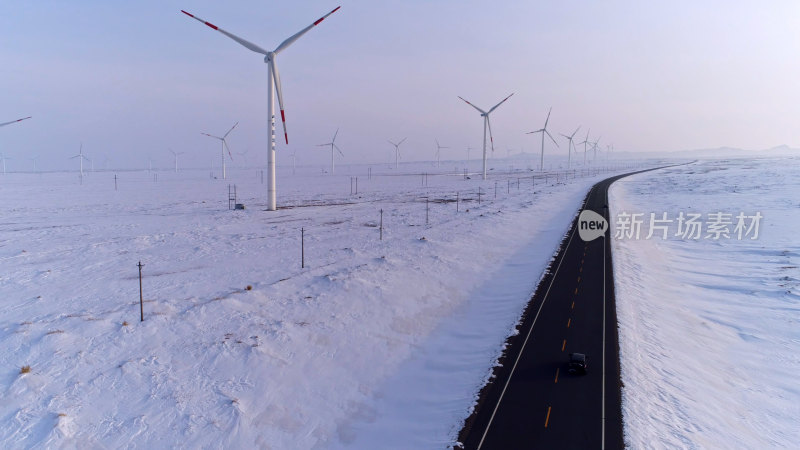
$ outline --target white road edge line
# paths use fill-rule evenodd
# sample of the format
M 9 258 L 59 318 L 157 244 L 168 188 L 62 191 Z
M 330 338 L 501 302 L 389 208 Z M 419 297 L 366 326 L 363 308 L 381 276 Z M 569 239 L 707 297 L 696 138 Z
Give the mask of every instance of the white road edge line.
M 602 370 L 601 393 L 601 421 L 602 425 L 601 430 L 601 450 L 605 449 L 605 422 L 606 418 L 605 401 L 605 373 L 606 351 L 606 246 L 610 244 L 608 238 L 604 232 L 603 237 L 603 311 L 602 320 Z M 607 233 L 610 237 L 610 214 L 608 206 L 608 199 L 606 194 L 604 213 L 607 213 L 608 228 Z M 610 183 L 608 187 L 610 188 Z
M 477 448 L 477 450 L 480 450 L 491 426 L 494 418 L 505 393 L 519 361 L 522 355 L 537 320 L 540 314 L 541 310 L 547 299 L 551 288 L 557 276 L 559 270 L 574 237 L 577 226 L 575 226 L 572 231 L 571 235 L 561 259 L 552 278 L 547 290 L 534 319 L 516 359 L 498 400 Z M 594 185 L 590 190 L 586 198 L 588 200 L 594 190 Z M 585 201 L 581 206 L 581 211 L 587 206 Z

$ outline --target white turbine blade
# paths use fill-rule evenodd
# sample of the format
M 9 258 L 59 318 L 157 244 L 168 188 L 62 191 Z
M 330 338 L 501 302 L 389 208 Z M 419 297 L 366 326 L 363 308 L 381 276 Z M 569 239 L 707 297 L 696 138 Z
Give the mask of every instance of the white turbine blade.
M 220 28 L 202 19 L 191 14 L 184 10 L 180 10 L 185 14 L 190 17 L 202 23 L 203 23 L 211 28 L 220 32 L 234 40 L 250 50 L 267 56 L 269 52 L 260 47 L 259 46 L 239 37 Z
M 489 110 L 487 114 L 492 112 L 498 107 L 512 96 L 515 94 L 513 93 L 510 94 L 510 95 L 505 98 Z
M 223 139 L 227 137 L 234 128 L 238 125 L 238 120 L 231 129 L 223 135 Z
M 545 124 L 543 128 L 544 129 L 546 129 L 552 109 L 552 107 L 549 108 L 551 109 L 549 109 Z
M 275 49 L 274 53 L 278 54 L 293 43 L 312 28 L 319 24 L 326 18 L 341 8 L 338 6 L 327 14 L 317 20 L 302 30 L 290 37 L 284 41 Z
M 344 155 L 339 148 L 339 147 L 334 144 L 332 144 L 333 146 L 342 157 L 344 157 Z
M 533 134 L 545 131 L 544 129 L 540 129 L 538 130 L 525 133 L 527 134 Z
M 31 116 L 3 123 L 0 123 L 0 127 L 8 125 L 14 123 L 19 122 L 30 118 L 33 116 Z
M 550 133 L 545 130 L 544 131 L 545 133 L 557 147 L 559 147 L 557 143 L 554 138 L 550 135 Z
M 202 135 L 204 135 L 217 139 L 222 140 L 223 138 L 208 134 L 209 133 L 205 133 L 201 132 Z
M 288 133 L 286 128 L 286 124 L 284 106 L 282 91 L 279 72 L 277 68 L 275 59 L 273 58 L 271 66 L 272 68 L 272 75 L 274 79 L 279 105 L 281 116 L 282 124 L 284 132 L 286 145 L 288 145 Z
M 465 99 L 459 96 L 457 97 L 459 98 L 463 101 L 477 110 L 482 114 L 486 114 L 486 112 L 474 105 Z
M 406 137 L 404 137 L 397 145 L 399 146 L 400 145 L 408 138 Z
M 573 133 L 571 136 L 572 137 L 574 137 L 575 133 L 576 135 L 577 133 L 581 127 L 580 125 Z
M 336 141 L 335 140 L 338 134 L 339 128 L 337 128 L 337 129 L 334 136 L 332 140 L 332 143 Z
M 318 144 L 315 146 L 329 146 L 332 144 L 330 143 L 327 143 L 323 144 Z
M 226 141 L 223 139 L 222 141 L 225 148 L 228 152 L 230 159 L 233 160 L 231 152 L 228 146 Z
M 493 139 L 491 127 L 489 118 L 487 113 L 487 116 L 486 114 L 485 118 L 488 128 L 491 146 L 491 151 L 494 152 Z
M 394 146 L 396 146 L 398 145 L 389 140 L 387 140 L 387 142 Z

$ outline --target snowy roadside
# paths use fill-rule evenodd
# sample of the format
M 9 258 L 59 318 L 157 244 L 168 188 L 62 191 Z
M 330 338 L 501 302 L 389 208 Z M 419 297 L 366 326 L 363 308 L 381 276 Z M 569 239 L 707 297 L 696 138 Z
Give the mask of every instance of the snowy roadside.
M 5 178 L 0 191 L 8 206 L 0 227 L 0 306 L 5 311 L 0 324 L 1 365 L 0 442 L 10 446 L 149 447 L 234 447 L 309 448 L 373 442 L 387 424 L 401 440 L 433 448 L 452 440 L 518 316 L 589 186 L 606 175 L 579 178 L 533 187 L 518 176 L 497 174 L 486 183 L 441 173 L 430 177 L 422 188 L 419 175 L 362 178 L 359 195 L 347 195 L 349 177 L 308 174 L 284 178 L 284 204 L 300 204 L 310 197 L 331 205 L 263 212 L 259 200 L 263 189 L 251 172 L 232 173 L 247 211 L 228 211 L 221 199 L 226 182 L 190 173 L 161 173 L 156 183 L 140 174 L 123 174 L 119 191 L 112 190 L 107 173 L 90 175 L 79 186 L 71 174 L 13 174 Z M 144 262 L 145 322 L 139 322 L 137 261 Z M 299 268 L 300 227 L 305 229 L 306 269 Z M 467 356 L 451 345 L 455 340 L 469 340 L 475 352 Z M 384 240 L 378 240 L 379 209 L 384 209 Z M 413 397 L 430 400 L 410 407 L 404 402 Z M 475 188 L 482 186 L 483 203 L 477 205 Z M 492 195 L 495 179 L 503 184 L 496 198 Z M 437 400 L 445 385 L 450 403 Z M 460 191 L 460 209 L 448 201 Z M 431 197 L 427 226 L 424 195 Z M 397 378 L 407 381 L 403 388 L 394 389 Z
M 794 448 L 800 439 L 797 419 L 800 415 L 800 390 L 796 380 L 800 365 L 800 253 L 795 229 L 800 220 L 800 205 L 797 200 L 800 189 L 800 159 L 777 159 L 709 161 L 632 176 L 616 182 L 609 191 L 613 233 L 626 236 L 612 240 L 620 340 L 625 440 L 629 448 Z M 680 214 L 699 214 L 703 228 L 697 240 L 684 224 L 680 236 L 676 236 Z M 631 220 L 619 214 L 644 213 L 640 239 L 629 238 Z M 649 240 L 650 212 L 672 221 L 655 224 L 670 226 L 666 240 L 658 227 Z M 714 238 L 717 213 L 729 214 L 728 237 Z M 761 214 L 757 239 L 751 239 L 757 229 L 748 229 L 757 213 Z M 745 218 L 741 241 L 736 228 L 740 212 Z

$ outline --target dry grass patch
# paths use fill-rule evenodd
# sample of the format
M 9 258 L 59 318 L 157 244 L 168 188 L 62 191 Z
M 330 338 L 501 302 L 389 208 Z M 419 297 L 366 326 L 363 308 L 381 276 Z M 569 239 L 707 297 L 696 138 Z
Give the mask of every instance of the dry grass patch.
M 20 370 L 20 374 L 25 374 L 30 373 L 31 369 L 32 368 L 28 365 L 24 365 L 26 366 L 22 366 Z

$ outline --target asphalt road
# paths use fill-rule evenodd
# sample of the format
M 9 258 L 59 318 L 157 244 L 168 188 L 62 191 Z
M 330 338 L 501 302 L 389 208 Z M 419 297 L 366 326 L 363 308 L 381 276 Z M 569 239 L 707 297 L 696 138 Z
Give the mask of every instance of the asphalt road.
M 475 412 L 467 421 L 458 439 L 466 449 L 614 449 L 624 447 L 622 428 L 617 321 L 614 295 L 609 234 L 586 243 L 579 236 L 576 217 L 561 249 L 525 311 L 519 334 L 511 339 L 501 366 L 495 370 L 495 380 L 483 389 Z M 591 209 L 609 220 L 607 208 L 607 189 L 615 180 L 631 174 L 626 174 L 601 181 L 594 186 L 587 195 L 583 209 Z M 568 354 L 572 352 L 586 353 L 589 368 L 587 375 L 571 375 L 567 373 Z

